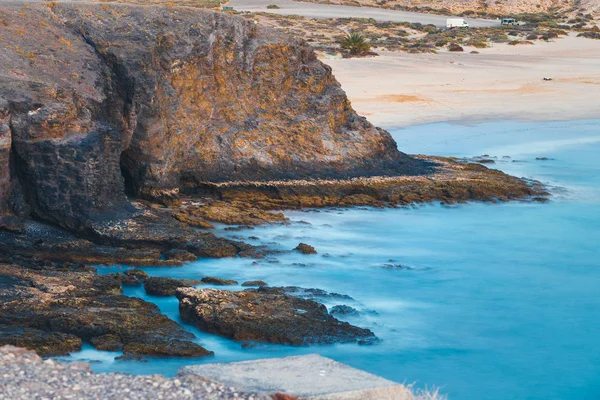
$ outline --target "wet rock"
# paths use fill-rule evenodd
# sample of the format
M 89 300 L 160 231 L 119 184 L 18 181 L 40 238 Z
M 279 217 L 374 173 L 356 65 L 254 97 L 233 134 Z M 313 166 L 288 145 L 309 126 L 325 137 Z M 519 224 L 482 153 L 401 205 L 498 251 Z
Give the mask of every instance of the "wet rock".
M 200 233 L 199 239 L 193 242 L 189 242 L 184 245 L 186 250 L 198 257 L 220 258 L 242 256 L 254 256 L 256 253 L 256 248 L 246 243 L 220 238 L 210 233 Z
M 141 285 L 141 281 L 135 277 L 119 273 L 114 273 L 116 274 L 111 274 L 105 275 L 112 278 L 117 282 L 121 285 L 132 286 L 139 286 Z M 120 290 L 120 288 L 116 288 L 114 289 Z
M 0 264 L 0 275 L 3 281 L 9 280 L 0 292 L 0 323 L 15 329 L 29 329 L 65 335 L 102 346 L 119 341 L 126 347 L 130 343 L 148 343 L 144 354 L 152 353 L 158 355 L 170 354 L 177 357 L 177 351 L 181 351 L 181 356 L 189 356 L 190 348 L 194 348 L 193 335 L 175 322 L 160 313 L 158 307 L 141 299 L 124 296 L 115 292 L 114 278 L 96 275 L 92 272 L 45 269 L 32 270 L 12 265 Z M 38 339 L 33 339 L 28 342 L 20 342 L 22 346 L 33 348 L 37 346 Z M 175 340 L 190 343 L 188 349 L 183 342 L 174 347 L 171 343 Z
M 314 247 L 304 243 L 301 243 L 293 250 L 301 252 L 303 254 L 317 254 L 317 252 Z
M 197 256 L 185 250 L 181 249 L 173 249 L 164 253 L 165 259 L 168 260 L 175 260 L 185 262 L 192 262 L 197 260 Z
M 130 269 L 123 272 L 126 276 L 135 278 L 141 282 L 143 282 L 149 275 L 145 272 L 143 270 L 137 269 Z
M 310 299 L 345 301 L 354 301 L 354 299 L 350 296 L 333 292 L 328 292 L 322 289 L 314 288 L 304 288 L 293 286 L 287 286 L 285 287 L 260 287 L 257 289 L 246 289 L 246 291 L 254 291 L 259 293 L 272 294 L 286 294 L 298 297 Z
M 351 317 L 359 316 L 360 315 L 358 311 L 354 308 L 346 305 L 337 305 L 333 307 L 332 307 L 329 313 L 334 316 Z
M 536 157 L 536 160 L 541 161 L 545 161 L 552 160 L 551 158 L 545 157 Z
M 379 266 L 380 268 L 389 269 L 399 269 L 410 270 L 415 268 L 403 264 L 397 263 L 395 263 L 391 262 L 393 263 L 388 263 L 382 264 Z
M 237 225 L 239 226 L 232 227 L 228 227 L 224 228 L 224 231 L 232 232 L 236 232 L 244 230 L 253 229 L 254 229 L 254 227 L 249 225 Z
M 77 336 L 70 334 L 58 332 L 49 332 L 33 328 L 16 326 L 4 325 L 0 323 L 0 346 L 9 345 L 26 348 L 35 351 L 43 357 L 64 355 L 81 350 L 82 344 L 82 340 Z
M 201 279 L 202 283 L 214 285 L 236 285 L 239 283 L 238 282 L 234 280 L 230 280 L 214 277 L 205 277 Z
M 129 353 L 125 353 L 120 356 L 116 357 L 115 360 L 120 361 L 131 361 L 146 362 L 148 361 L 141 356 L 142 355 Z
M 261 280 L 257 280 L 253 281 L 249 281 L 243 282 L 241 286 L 245 287 L 256 286 L 262 287 L 263 286 L 267 286 L 269 285 L 265 282 Z
M 181 357 L 203 357 L 215 355 L 212 351 L 208 351 L 195 343 L 189 341 L 176 339 L 169 341 L 166 345 L 161 341 L 155 342 L 149 341 L 139 342 L 133 341 L 128 343 L 123 350 L 124 354 L 131 354 L 137 356 L 159 356 L 170 357 L 174 356 Z
M 157 296 L 174 296 L 177 288 L 184 287 L 188 287 L 193 286 L 186 282 L 181 280 L 165 277 L 150 277 L 144 280 L 144 287 L 147 294 Z
M 91 339 L 91 343 L 96 349 L 106 351 L 123 351 L 123 344 L 119 336 L 112 334 L 107 334 L 101 336 L 95 337 Z
M 243 291 L 238 292 L 210 289 L 199 289 L 179 288 L 176 294 L 180 302 L 179 311 L 185 321 L 195 324 L 199 329 L 241 341 L 250 341 L 298 345 L 344 343 L 352 342 L 361 343 L 374 343 L 377 339 L 370 330 L 357 327 L 341 321 L 328 314 L 326 307 L 311 300 L 303 299 L 294 296 Z

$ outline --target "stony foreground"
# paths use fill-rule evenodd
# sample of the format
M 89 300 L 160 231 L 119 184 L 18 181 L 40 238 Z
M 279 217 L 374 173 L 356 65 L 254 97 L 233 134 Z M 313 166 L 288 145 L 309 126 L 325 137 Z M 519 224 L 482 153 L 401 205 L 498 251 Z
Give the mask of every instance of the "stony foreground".
M 239 392 L 235 389 L 201 377 L 190 375 L 170 379 L 160 375 L 144 376 L 135 376 L 123 374 L 95 374 L 91 372 L 88 364 L 82 363 L 64 364 L 51 360 L 43 360 L 34 352 L 10 346 L 0 347 L 0 400 L 63 399 L 92 399 L 96 400 L 109 399 L 235 399 L 270 399 L 271 397 L 264 394 Z
M 215 399 L 296 400 L 298 395 L 301 399 L 322 400 L 444 400 L 437 392 L 414 393 L 407 387 L 315 354 L 301 356 L 258 360 L 233 363 L 196 365 L 185 367 L 172 379 L 160 375 L 138 376 L 117 373 L 94 374 L 87 363 L 64 364 L 50 359 L 44 360 L 33 351 L 11 346 L 0 347 L 0 400 L 26 400 L 35 399 L 46 400 L 80 399 L 84 400 L 125 399 L 129 400 L 146 399 Z

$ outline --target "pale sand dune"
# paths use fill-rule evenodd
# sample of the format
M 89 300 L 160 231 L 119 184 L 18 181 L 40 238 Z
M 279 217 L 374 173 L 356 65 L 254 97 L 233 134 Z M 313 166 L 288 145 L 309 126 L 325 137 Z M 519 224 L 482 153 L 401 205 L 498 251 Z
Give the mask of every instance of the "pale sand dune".
M 476 49 L 481 54 L 470 54 L 471 48 L 465 47 L 465 53 L 414 54 L 382 52 L 378 58 L 323 60 L 333 67 L 333 72 L 346 91 L 356 110 L 377 125 L 387 127 L 403 126 L 442 121 L 473 121 L 493 119 L 554 120 L 600 118 L 600 41 L 573 37 L 566 37 L 552 42 L 538 42 L 534 45 L 509 46 L 505 44 L 495 44 L 492 48 Z M 543 81 L 542 77 L 552 77 L 552 81 Z

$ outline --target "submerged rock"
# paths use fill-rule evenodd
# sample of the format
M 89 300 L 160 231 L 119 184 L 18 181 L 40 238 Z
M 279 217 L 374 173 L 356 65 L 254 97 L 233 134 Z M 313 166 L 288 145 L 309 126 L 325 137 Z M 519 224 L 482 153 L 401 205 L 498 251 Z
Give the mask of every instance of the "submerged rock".
M 301 243 L 293 250 L 301 252 L 303 254 L 317 254 L 317 252 L 313 246 L 303 243 Z
M 175 293 L 180 302 L 179 309 L 183 320 L 194 324 L 203 331 L 214 333 L 240 341 L 250 341 L 276 343 L 295 345 L 340 343 L 356 342 L 361 344 L 372 343 L 378 340 L 370 330 L 360 328 L 338 320 L 329 314 L 325 306 L 310 300 L 288 295 L 259 293 L 255 291 L 236 292 L 212 289 L 197 289 L 181 288 Z
M 201 279 L 201 283 L 216 285 L 237 285 L 238 283 L 237 281 L 233 280 L 224 279 L 215 277 L 205 277 Z
M 351 316 L 349 317 L 359 316 L 360 314 L 355 308 L 345 305 L 335 305 L 337 306 L 332 307 L 330 311 L 328 312 L 332 315 L 336 315 L 346 317 Z
M 325 300 L 337 300 L 354 301 L 354 299 L 348 295 L 332 292 L 328 292 L 322 289 L 314 288 L 304 288 L 293 286 L 287 286 L 285 287 L 260 287 L 256 289 L 246 289 L 246 291 L 254 291 L 258 293 L 271 294 L 287 294 L 303 298 Z
M 265 282 L 261 280 L 258 280 L 254 281 L 249 281 L 243 282 L 241 286 L 245 287 L 258 286 L 260 287 L 267 286 L 269 285 Z

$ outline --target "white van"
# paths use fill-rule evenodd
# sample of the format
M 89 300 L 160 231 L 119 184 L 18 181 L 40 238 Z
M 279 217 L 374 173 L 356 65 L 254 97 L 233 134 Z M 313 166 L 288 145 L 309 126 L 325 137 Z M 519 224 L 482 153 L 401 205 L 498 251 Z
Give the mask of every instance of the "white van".
M 459 28 L 469 28 L 469 25 L 467 21 L 463 18 L 448 18 L 446 22 L 446 26 L 448 29 Z

